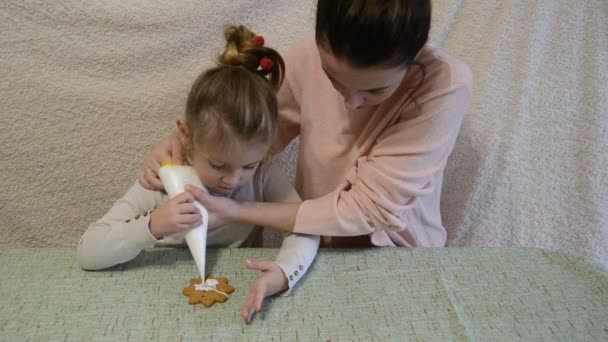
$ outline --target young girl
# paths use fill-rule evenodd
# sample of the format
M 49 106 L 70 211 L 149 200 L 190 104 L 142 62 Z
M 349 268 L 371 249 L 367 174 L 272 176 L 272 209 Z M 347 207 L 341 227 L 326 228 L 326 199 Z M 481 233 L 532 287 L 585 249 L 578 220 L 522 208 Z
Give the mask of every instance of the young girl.
M 431 19 L 431 0 L 318 0 L 315 35 L 298 42 L 286 55 L 287 75 L 279 94 L 279 141 L 275 147 L 278 152 L 299 135 L 300 141 L 295 186 L 304 201 L 296 204 L 247 202 L 213 198 L 196 189 L 190 189 L 193 194 L 214 216 L 209 222 L 210 228 L 228 222 L 244 222 L 269 226 L 286 231 L 332 236 L 324 242 L 331 246 L 443 246 L 446 241 L 446 231 L 442 223 L 440 211 L 440 197 L 445 166 L 454 146 L 471 94 L 472 76 L 467 65 L 427 43 Z M 144 166 L 147 171 L 139 177 L 145 187 L 157 186 L 154 161 L 171 154 L 171 141 L 175 137 L 169 137 L 158 146 Z
M 276 91 L 282 82 L 284 63 L 280 55 L 274 50 L 263 46 L 263 38 L 240 26 L 225 29 L 226 49 L 217 61 L 218 66 L 210 69 L 200 75 L 193 85 L 187 101 L 185 120 L 177 120 L 177 135 L 181 153 L 180 158 L 195 169 L 203 183 L 212 195 L 244 201 L 301 202 L 299 197 L 279 167 L 265 159 L 275 137 L 277 113 Z M 156 245 L 184 244 L 184 234 L 201 223 L 201 213 L 193 206 L 194 196 L 186 192 L 169 199 L 165 193 L 144 189 L 137 181 L 104 217 L 90 226 L 81 238 L 78 248 L 78 259 L 83 269 L 92 270 L 105 268 L 134 259 L 144 248 Z M 242 311 L 243 317 L 248 323 L 254 310 L 259 311 L 264 298 L 279 292 L 291 289 L 307 270 L 315 257 L 319 241 L 318 236 L 291 234 L 285 240 L 275 263 L 264 261 L 247 261 L 247 267 L 264 272 L 254 283 L 252 291 Z M 261 233 L 254 224 L 238 223 L 224 225 L 208 232 L 207 243 L 213 247 L 232 247 L 251 246 Z

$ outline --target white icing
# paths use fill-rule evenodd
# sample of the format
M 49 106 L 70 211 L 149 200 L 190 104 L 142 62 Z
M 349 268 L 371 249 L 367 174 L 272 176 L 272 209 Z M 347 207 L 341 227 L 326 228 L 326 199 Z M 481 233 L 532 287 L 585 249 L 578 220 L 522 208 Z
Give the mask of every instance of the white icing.
M 205 285 L 215 287 L 219 284 L 219 281 L 215 279 L 208 279 L 205 281 Z
M 195 284 L 195 290 L 200 291 L 214 291 L 228 297 L 228 294 L 225 293 L 216 289 L 216 288 L 219 283 L 219 281 L 215 279 L 208 279 L 204 282 L 206 283 Z

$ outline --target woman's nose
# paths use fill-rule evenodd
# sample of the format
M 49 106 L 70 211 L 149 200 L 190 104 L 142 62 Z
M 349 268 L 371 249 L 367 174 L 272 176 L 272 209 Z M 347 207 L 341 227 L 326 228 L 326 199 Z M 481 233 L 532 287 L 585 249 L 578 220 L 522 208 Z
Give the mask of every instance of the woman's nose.
M 364 103 L 364 99 L 362 95 L 357 93 L 358 92 L 352 92 L 344 94 L 344 102 L 346 107 L 350 110 L 352 110 L 360 108 L 363 104 Z

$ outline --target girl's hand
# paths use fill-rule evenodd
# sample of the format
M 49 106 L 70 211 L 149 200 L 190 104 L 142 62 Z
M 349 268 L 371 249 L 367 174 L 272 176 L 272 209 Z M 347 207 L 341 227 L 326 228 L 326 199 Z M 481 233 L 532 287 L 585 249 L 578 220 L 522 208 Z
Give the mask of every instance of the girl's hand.
M 227 197 L 220 197 L 211 195 L 199 188 L 189 184 L 184 188 L 187 192 L 191 193 L 195 200 L 199 202 L 202 206 L 206 208 L 208 212 L 208 229 L 214 229 L 229 223 L 233 222 L 236 216 L 235 215 L 238 210 L 239 203 Z
M 246 302 L 241 311 L 241 315 L 247 324 L 251 322 L 253 314 L 261 312 L 262 303 L 265 298 L 284 291 L 288 289 L 288 280 L 280 267 L 275 263 L 267 261 L 246 260 L 246 265 L 249 269 L 262 271 L 262 273 L 253 284 L 250 294 Z
M 163 191 L 164 187 L 159 177 L 158 172 L 163 161 L 171 161 L 181 164 L 181 159 L 182 151 L 181 144 L 176 134 L 172 134 L 165 137 L 156 145 L 152 151 L 146 158 L 144 162 L 138 178 L 141 185 L 145 188 L 149 190 Z
M 188 192 L 184 192 L 171 199 L 157 209 L 152 211 L 150 219 L 150 231 L 154 237 L 158 239 L 168 235 L 189 230 L 194 228 L 202 223 L 202 216 L 197 208 L 193 205 L 194 197 Z

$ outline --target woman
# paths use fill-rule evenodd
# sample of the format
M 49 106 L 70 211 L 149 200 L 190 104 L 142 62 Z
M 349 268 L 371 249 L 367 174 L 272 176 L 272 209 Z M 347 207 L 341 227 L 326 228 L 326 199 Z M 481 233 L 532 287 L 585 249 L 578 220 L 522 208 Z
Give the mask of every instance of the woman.
M 318 0 L 315 37 L 305 37 L 285 54 L 286 79 L 279 93 L 279 132 L 274 151 L 279 152 L 298 135 L 300 140 L 295 186 L 304 202 L 297 203 L 240 202 L 208 195 L 198 189 L 190 188 L 190 192 L 209 210 L 209 229 L 231 222 L 244 222 L 292 232 L 325 236 L 324 246 L 444 246 L 447 235 L 440 216 L 440 197 L 445 166 L 454 146 L 471 95 L 472 75 L 467 65 L 440 50 L 427 45 L 431 19 L 431 0 Z M 159 144 L 145 163 L 140 179 L 144 187 L 157 189 L 161 186 L 156 177 L 159 162 L 175 154 L 175 136 L 169 136 Z

